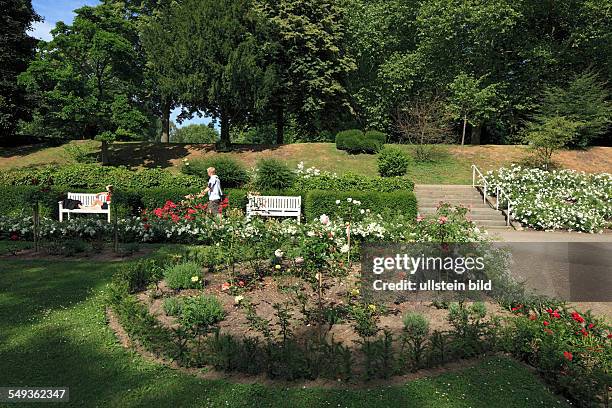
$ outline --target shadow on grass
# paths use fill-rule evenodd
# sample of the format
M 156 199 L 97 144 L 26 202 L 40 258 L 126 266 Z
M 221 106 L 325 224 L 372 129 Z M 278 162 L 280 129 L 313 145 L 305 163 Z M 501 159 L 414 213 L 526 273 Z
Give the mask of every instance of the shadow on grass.
M 13 147 L 9 146 L 8 147 L 0 146 L 0 158 L 10 158 L 26 156 L 49 147 L 50 146 L 42 142 L 37 144 L 33 144 Z
M 196 153 L 205 154 L 217 151 L 214 144 L 195 144 L 173 143 L 116 143 L 109 146 L 109 160 L 111 165 L 122 165 L 133 168 L 139 167 L 150 168 L 160 167 L 164 168 L 173 166 L 175 161 L 186 157 L 192 153 Z M 279 149 L 278 145 L 237 145 L 232 145 L 231 153 L 259 152 Z

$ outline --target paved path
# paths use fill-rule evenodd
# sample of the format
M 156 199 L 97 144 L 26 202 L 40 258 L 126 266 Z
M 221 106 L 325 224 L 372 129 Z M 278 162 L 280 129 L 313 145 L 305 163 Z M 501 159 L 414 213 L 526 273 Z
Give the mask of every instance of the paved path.
M 540 231 L 526 230 L 520 231 L 507 229 L 509 230 L 489 230 L 490 236 L 497 240 L 509 242 L 612 242 L 612 233 L 610 232 L 599 234 L 593 234 L 573 232 L 553 231 Z
M 568 304 L 581 310 L 591 310 L 595 315 L 607 317 L 608 322 L 612 322 L 612 302 L 591 301 L 595 299 L 609 299 L 612 292 L 612 233 L 593 234 L 557 231 L 551 232 L 527 230 L 522 231 L 510 230 L 489 230 L 489 234 L 496 240 L 506 242 L 512 247 L 513 260 L 510 272 L 520 281 L 524 281 L 528 287 L 538 293 L 567 298 L 571 290 L 579 293 L 580 300 Z M 571 246 L 562 243 L 577 243 L 577 245 Z M 524 243 L 514 245 L 510 243 Z

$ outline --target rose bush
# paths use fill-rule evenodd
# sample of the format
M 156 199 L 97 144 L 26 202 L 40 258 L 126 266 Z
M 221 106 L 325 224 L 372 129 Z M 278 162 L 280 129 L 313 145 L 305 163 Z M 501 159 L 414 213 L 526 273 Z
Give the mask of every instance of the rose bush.
M 513 205 L 512 211 L 514 218 L 525 225 L 536 229 L 551 230 L 560 229 L 587 232 L 591 233 L 598 232 L 610 225 L 612 218 L 612 177 L 609 173 L 593 174 L 588 174 L 571 170 L 559 170 L 549 171 L 513 166 L 486 173 L 486 178 L 495 188 L 499 186 L 509 195 Z

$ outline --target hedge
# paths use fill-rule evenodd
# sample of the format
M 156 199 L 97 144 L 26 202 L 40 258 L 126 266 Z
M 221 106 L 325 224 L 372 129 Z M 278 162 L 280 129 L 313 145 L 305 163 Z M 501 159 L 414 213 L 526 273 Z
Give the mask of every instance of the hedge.
M 356 191 L 393 192 L 399 190 L 405 190 L 412 191 L 414 187 L 414 182 L 408 178 L 402 177 L 388 177 L 384 178 L 378 177 L 365 177 L 349 173 L 335 177 L 329 174 L 323 174 L 319 176 L 297 178 L 292 189 L 305 192 L 312 190 Z
M 191 175 L 179 174 L 175 175 L 166 170 L 159 168 L 134 171 L 124 167 L 101 166 L 94 164 L 72 164 L 59 166 L 47 166 L 35 168 L 13 169 L 0 173 L 0 185 L 47 185 L 64 186 L 81 191 L 90 189 L 99 191 L 103 191 L 106 185 L 111 184 L 116 188 L 126 189 L 163 188 L 193 188 L 200 189 L 206 186 L 207 179 Z
M 58 218 L 58 201 L 67 197 L 67 192 L 76 190 L 70 187 L 53 186 L 43 191 L 37 186 L 0 186 L 0 215 L 30 215 L 34 200 L 33 196 L 37 195 L 42 216 Z M 178 201 L 183 200 L 185 195 L 200 191 L 200 189 L 176 188 L 151 188 L 147 189 L 115 189 L 111 208 L 118 216 L 138 215 L 141 209 L 161 207 L 167 200 Z M 247 201 L 247 194 L 246 190 L 233 189 L 224 191 L 228 197 L 230 208 L 238 208 L 245 209 Z M 78 192 L 87 193 L 98 193 L 101 189 L 79 189 Z
M 350 153 L 366 153 L 370 154 L 377 153 L 382 147 L 386 141 L 386 135 L 381 132 L 371 130 L 364 133 L 360 130 L 356 129 L 352 129 L 348 130 L 342 131 L 336 135 L 336 148 L 340 150 L 344 150 Z
M 407 191 L 397 191 L 388 193 L 373 191 L 356 191 L 352 192 L 344 191 L 329 191 L 315 190 L 307 193 L 305 197 L 304 210 L 305 216 L 307 220 L 311 220 L 325 214 L 331 217 L 340 216 L 337 201 L 346 202 L 348 198 L 362 202 L 360 208 L 369 209 L 375 213 L 390 212 L 400 213 L 411 218 L 416 218 L 417 212 L 417 205 L 414 193 Z

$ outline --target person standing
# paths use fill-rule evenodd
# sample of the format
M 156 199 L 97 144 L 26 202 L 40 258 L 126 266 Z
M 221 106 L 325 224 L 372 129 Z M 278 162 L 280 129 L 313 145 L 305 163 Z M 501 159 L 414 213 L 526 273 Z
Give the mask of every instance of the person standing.
M 214 167 L 210 167 L 206 170 L 209 177 L 207 188 L 202 192 L 208 194 L 209 201 L 207 209 L 210 214 L 214 214 L 220 216 L 220 206 L 223 193 L 221 187 L 221 182 L 219 178 L 216 174 L 216 170 Z

